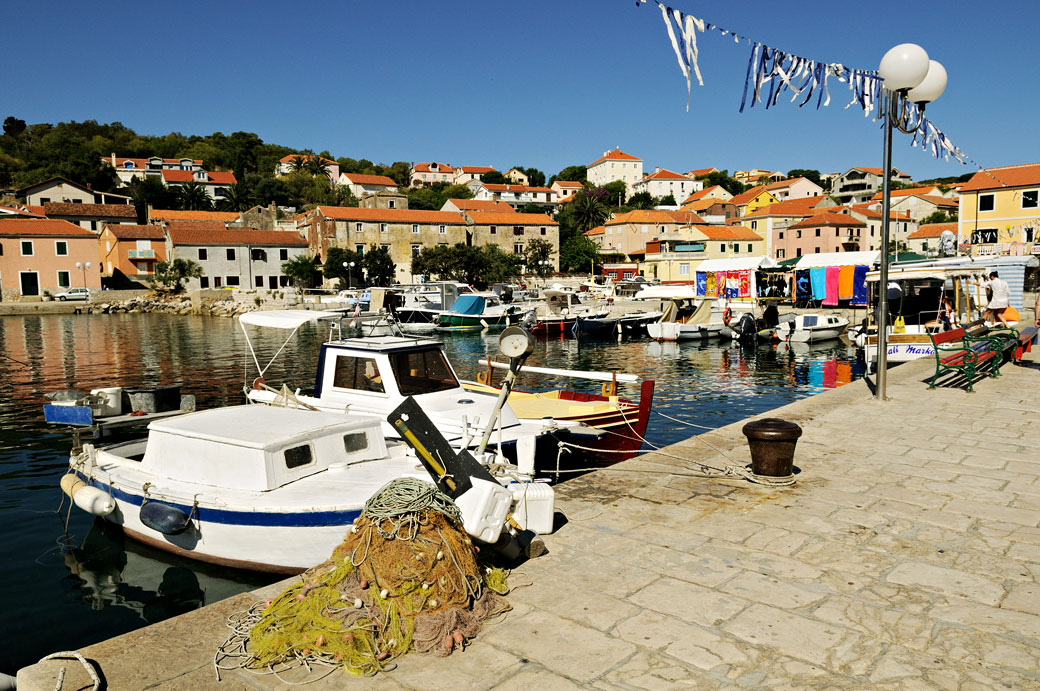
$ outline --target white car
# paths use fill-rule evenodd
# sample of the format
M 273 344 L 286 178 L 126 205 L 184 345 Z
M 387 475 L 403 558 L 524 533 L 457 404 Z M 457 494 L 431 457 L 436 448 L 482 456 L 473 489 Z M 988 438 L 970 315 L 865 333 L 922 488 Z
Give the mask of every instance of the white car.
M 73 288 L 69 288 L 62 292 L 55 295 L 55 298 L 60 301 L 73 300 L 89 300 L 90 296 L 89 288 L 81 287 L 75 287 Z

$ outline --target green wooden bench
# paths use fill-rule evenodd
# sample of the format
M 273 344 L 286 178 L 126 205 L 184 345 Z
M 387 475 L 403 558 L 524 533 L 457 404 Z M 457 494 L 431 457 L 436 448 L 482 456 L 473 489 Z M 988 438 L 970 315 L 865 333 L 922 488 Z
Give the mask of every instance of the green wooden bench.
M 973 392 L 973 380 L 976 373 L 984 363 L 992 361 L 990 376 L 999 376 L 999 351 L 988 350 L 989 341 L 974 341 L 966 332 L 964 328 L 958 328 L 949 331 L 929 334 L 936 359 L 936 371 L 930 382 L 929 389 L 934 389 L 936 381 L 940 375 L 948 371 L 959 371 L 967 377 L 969 392 Z
M 1026 328 L 1020 331 L 1016 342 L 1013 357 L 1014 362 L 1020 362 L 1024 354 L 1031 351 L 1033 345 L 1037 340 L 1038 328 L 1034 326 Z

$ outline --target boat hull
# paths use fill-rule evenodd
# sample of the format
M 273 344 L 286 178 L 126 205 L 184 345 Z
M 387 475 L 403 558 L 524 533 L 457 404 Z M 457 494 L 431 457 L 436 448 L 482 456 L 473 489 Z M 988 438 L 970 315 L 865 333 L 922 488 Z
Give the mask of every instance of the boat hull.
M 653 339 L 665 341 L 706 341 L 721 338 L 722 324 L 684 324 L 676 322 L 659 322 L 647 325 L 647 333 Z

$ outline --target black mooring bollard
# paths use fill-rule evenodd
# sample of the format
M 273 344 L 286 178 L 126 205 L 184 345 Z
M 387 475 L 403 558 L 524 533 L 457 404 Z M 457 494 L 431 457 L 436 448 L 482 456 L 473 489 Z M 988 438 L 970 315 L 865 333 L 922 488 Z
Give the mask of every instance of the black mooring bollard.
M 752 473 L 768 477 L 787 477 L 793 475 L 793 458 L 797 441 L 803 432 L 799 425 L 777 418 L 765 418 L 751 421 L 743 426 L 742 431 L 748 439 L 752 460 Z

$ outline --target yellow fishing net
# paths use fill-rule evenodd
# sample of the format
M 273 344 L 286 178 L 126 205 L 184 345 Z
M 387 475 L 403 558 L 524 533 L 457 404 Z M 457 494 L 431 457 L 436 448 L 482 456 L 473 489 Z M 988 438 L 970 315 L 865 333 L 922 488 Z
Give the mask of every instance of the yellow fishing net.
M 480 563 L 479 551 L 463 528 L 457 506 L 428 482 L 403 477 L 384 486 L 367 502 L 361 515 L 328 560 L 306 571 L 298 582 L 276 597 L 232 619 L 232 635 L 218 653 L 217 669 L 230 669 L 220 658 L 239 658 L 234 667 L 271 670 L 315 663 L 342 667 L 354 674 L 371 675 L 391 667 L 393 659 L 411 650 L 447 655 L 478 633 L 484 621 L 509 609 L 502 595 L 508 590 L 504 571 Z

